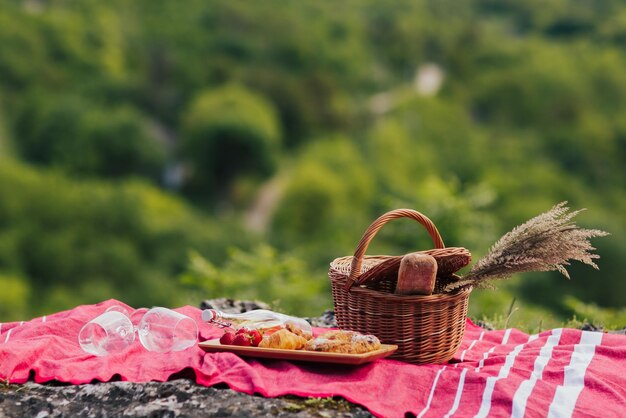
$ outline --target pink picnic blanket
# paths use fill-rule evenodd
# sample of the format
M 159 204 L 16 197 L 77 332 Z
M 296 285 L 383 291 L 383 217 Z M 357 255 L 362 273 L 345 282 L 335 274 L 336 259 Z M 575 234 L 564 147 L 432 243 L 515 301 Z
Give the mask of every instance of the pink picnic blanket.
M 77 342 L 77 334 L 82 326 L 112 305 L 127 306 L 114 299 L 99 304 L 83 306 L 28 321 L 0 324 L 0 379 L 12 383 L 25 383 L 30 377 L 39 383 L 54 380 L 77 384 L 109 380 L 117 376 L 128 382 L 163 381 L 184 370 L 195 372 L 197 383 L 208 386 L 223 383 L 238 391 L 270 397 L 289 394 L 317 397 L 339 396 L 365 407 L 375 415 L 388 417 L 497 416 L 564 417 L 577 416 L 623 417 L 626 412 L 626 336 L 569 329 L 555 329 L 531 336 L 514 329 L 485 331 L 468 320 L 464 340 L 453 360 L 445 365 L 413 365 L 386 359 L 359 366 L 343 366 L 268 360 L 243 359 L 231 353 L 206 353 L 196 346 L 181 352 L 162 354 L 146 351 L 138 341 L 123 352 L 105 357 L 97 357 L 83 352 Z M 176 310 L 195 319 L 199 325 L 201 340 L 218 337 L 223 331 L 201 321 L 199 309 L 187 306 Z M 135 323 L 142 314 L 128 307 Z

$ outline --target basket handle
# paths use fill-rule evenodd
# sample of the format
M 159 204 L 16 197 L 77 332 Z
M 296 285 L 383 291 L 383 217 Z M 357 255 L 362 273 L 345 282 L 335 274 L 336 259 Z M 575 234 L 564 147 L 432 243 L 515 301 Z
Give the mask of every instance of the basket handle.
M 371 241 L 377 233 L 385 224 L 391 220 L 401 218 L 409 218 L 415 220 L 425 227 L 433 241 L 435 248 L 444 248 L 445 246 L 439 232 L 433 223 L 429 218 L 417 211 L 410 209 L 396 209 L 383 214 L 372 223 L 365 232 L 359 242 L 354 254 L 352 261 L 350 274 L 344 287 L 347 291 L 358 281 L 357 277 L 359 277 L 364 255 Z

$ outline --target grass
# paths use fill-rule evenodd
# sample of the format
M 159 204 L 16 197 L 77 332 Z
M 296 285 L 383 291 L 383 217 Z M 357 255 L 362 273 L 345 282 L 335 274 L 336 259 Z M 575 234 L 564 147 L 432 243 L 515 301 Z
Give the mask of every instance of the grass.
M 541 306 L 517 299 L 512 291 L 507 286 L 503 286 L 497 290 L 475 290 L 470 297 L 469 317 L 473 320 L 487 323 L 496 329 L 515 328 L 528 333 L 537 333 L 550 329 L 562 327 L 573 328 L 580 328 L 587 323 L 599 328 L 609 330 L 618 330 L 626 327 L 626 308 L 616 309 L 604 308 L 591 304 L 587 304 L 571 296 L 564 296 L 562 303 L 564 310 L 568 313 L 564 316 L 557 314 Z
M 18 392 L 24 390 L 25 386 L 23 385 L 10 384 L 7 380 L 4 380 L 0 381 L 0 393 L 5 392 Z
M 287 412 L 295 413 L 307 410 L 306 412 L 315 416 L 318 412 L 320 416 L 324 416 L 327 414 L 321 414 L 322 410 L 330 410 L 338 412 L 350 412 L 353 408 L 352 404 L 342 398 L 338 397 L 314 398 L 313 397 L 305 398 L 301 398 L 289 395 L 284 397 L 291 402 L 291 403 L 283 409 Z

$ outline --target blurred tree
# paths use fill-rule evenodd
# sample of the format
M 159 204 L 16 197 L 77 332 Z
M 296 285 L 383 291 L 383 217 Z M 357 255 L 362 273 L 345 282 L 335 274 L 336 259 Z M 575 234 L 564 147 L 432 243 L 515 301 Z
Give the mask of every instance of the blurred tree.
M 3 322 L 17 321 L 26 318 L 30 310 L 28 304 L 30 290 L 26 281 L 21 277 L 10 275 L 0 274 L 0 285 L 3 290 L 0 294 L 0 317 Z
M 165 162 L 165 144 L 159 142 L 156 136 L 152 133 L 147 121 L 132 108 L 128 107 L 119 107 L 113 109 L 90 112 L 84 122 L 86 126 L 86 135 L 90 140 L 94 149 L 92 153 L 96 156 L 97 162 L 87 171 L 103 177 L 117 178 L 132 175 L 138 175 L 157 180 L 162 174 Z
M 263 98 L 238 85 L 229 85 L 224 87 L 203 92 L 193 100 L 183 118 L 184 136 L 180 152 L 192 172 L 185 187 L 194 199 L 206 201 L 217 195 L 220 199 L 228 199 L 232 184 L 239 176 L 252 174 L 263 179 L 275 171 L 280 147 L 280 129 L 274 107 Z
M 0 93 L 0 159 L 13 154 L 13 149 L 12 144 L 9 140 L 6 128 L 2 103 L 2 96 Z
M 514 56 L 503 65 L 484 73 L 477 79 L 475 101 L 477 115 L 487 122 L 520 130 L 537 132 L 536 144 L 539 152 L 545 153 L 571 174 L 576 174 L 592 185 L 606 183 L 623 185 L 626 178 L 618 167 L 622 162 L 613 157 L 619 154 L 619 136 L 616 122 L 626 106 L 623 97 L 613 94 L 626 88 L 626 79 L 622 70 L 626 65 L 626 60 L 623 55 L 610 51 L 595 52 L 587 43 L 566 46 L 548 45 L 535 41 L 506 54 Z
M 238 218 L 275 169 L 277 179 L 286 179 L 284 195 L 258 192 L 278 207 L 266 236 L 274 247 L 302 261 L 323 276 L 329 259 L 351 253 L 365 227 L 382 212 L 401 206 L 413 207 L 434 218 L 448 245 L 464 245 L 479 255 L 498 235 L 559 201 L 569 200 L 574 207 L 589 207 L 588 224 L 614 233 L 599 245 L 602 272 L 576 269 L 570 282 L 550 277 L 522 276 L 505 290 L 568 312 L 561 304 L 565 293 L 603 304 L 621 303 L 625 226 L 626 148 L 626 53 L 626 7 L 623 1 L 535 0 L 423 0 L 318 2 L 313 0 L 249 2 L 187 0 L 184 7 L 175 1 L 136 0 L 27 2 L 8 0 L 0 12 L 0 108 L 16 157 L 40 167 L 36 170 L 2 159 L 0 167 L 0 272 L 14 282 L 24 280 L 31 299 L 50 307 L 126 294 L 141 304 L 175 299 L 170 277 L 183 270 L 188 248 L 198 248 L 218 269 L 232 240 L 243 240 L 241 252 L 262 263 L 272 258 L 261 251 L 245 253 L 250 240 L 259 238 L 243 232 Z M 209 220 L 190 211 L 185 204 L 126 176 L 156 179 L 164 166 L 164 141 L 175 148 L 189 170 L 187 191 L 194 199 L 229 205 L 232 219 Z M 384 228 L 371 251 L 397 253 L 431 245 L 416 226 L 401 222 Z M 441 88 L 425 96 L 415 85 L 416 71 L 434 65 L 442 76 Z M 373 100 L 391 98 L 388 108 L 372 113 Z M 91 178 L 87 183 L 75 180 L 80 174 Z
M 10 47 L 3 48 L 0 52 L 0 84 L 10 93 L 24 88 L 39 77 L 48 81 L 52 69 L 42 65 L 46 59 L 46 46 L 40 36 L 40 24 L 36 20 L 24 15 L 20 9 L 20 5 L 15 2 L 6 2 L 0 15 L 0 43 Z
M 96 107 L 76 96 L 63 96 L 52 100 L 37 94 L 30 103 L 24 107 L 16 123 L 16 133 L 20 139 L 16 145 L 23 158 L 33 163 L 57 167 L 72 174 L 76 174 L 116 178 L 133 175 L 142 176 L 155 180 L 159 179 L 165 163 L 164 144 L 158 142 L 150 130 L 146 120 L 135 110 L 129 107 L 118 107 L 110 109 Z
M 315 265 L 326 265 L 332 258 L 352 252 L 362 231 L 369 221 L 371 202 L 375 193 L 373 178 L 359 149 L 348 138 L 340 136 L 329 136 L 313 142 L 305 148 L 293 170 L 289 175 L 289 180 L 273 220 L 273 239 L 281 249 L 298 248 L 300 254 L 312 259 Z
M 223 260 L 229 243 L 245 248 L 252 236 L 234 232 L 239 228 L 226 219 L 215 222 L 193 212 L 181 201 L 140 182 L 121 182 L 113 186 L 100 181 L 78 182 L 62 175 L 38 171 L 4 159 L 0 165 L 0 271 L 25 279 L 28 312 L 32 314 L 71 307 L 77 301 L 96 302 L 106 298 L 115 297 L 135 305 L 161 304 L 168 305 L 178 303 L 175 276 L 184 269 L 187 252 L 194 249 L 213 260 Z

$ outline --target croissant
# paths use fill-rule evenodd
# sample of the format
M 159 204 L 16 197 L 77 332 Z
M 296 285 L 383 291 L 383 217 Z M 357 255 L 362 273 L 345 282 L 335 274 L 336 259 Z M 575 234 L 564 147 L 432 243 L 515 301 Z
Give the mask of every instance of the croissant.
M 306 340 L 310 340 L 312 338 L 312 334 L 304 331 L 302 329 L 295 325 L 291 323 L 287 323 L 286 325 L 286 329 L 292 333 L 302 337 L 306 339 Z
M 306 339 L 300 336 L 293 333 L 286 329 L 282 329 L 268 336 L 264 337 L 259 346 L 263 348 L 270 348 L 285 349 L 298 350 L 302 349 L 306 345 L 307 341 Z
M 365 335 L 352 331 L 335 330 L 327 332 L 308 342 L 304 350 L 339 353 L 360 354 L 380 349 L 381 345 L 379 339 L 373 335 Z

